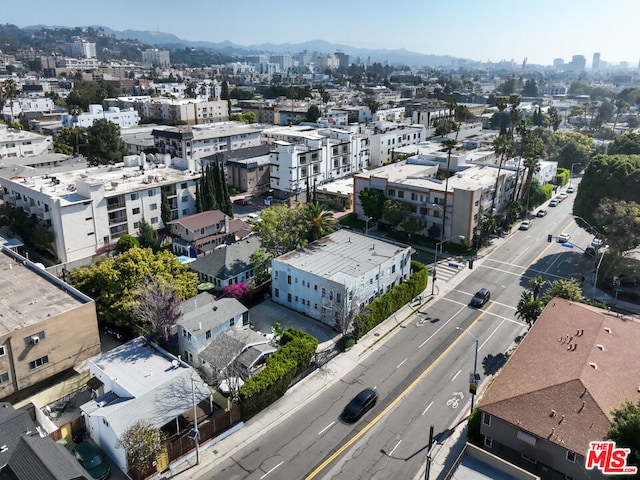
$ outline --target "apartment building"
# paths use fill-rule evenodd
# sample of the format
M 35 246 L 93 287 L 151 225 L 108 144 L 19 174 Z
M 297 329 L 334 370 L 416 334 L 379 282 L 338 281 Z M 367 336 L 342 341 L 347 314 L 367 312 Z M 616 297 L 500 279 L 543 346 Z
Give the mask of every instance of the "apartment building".
M 79 40 L 71 43 L 66 44 L 66 55 L 73 57 L 90 59 L 91 58 L 96 58 L 96 44 L 92 42 L 88 42 Z
M 306 246 L 280 256 L 272 261 L 272 300 L 278 303 L 331 326 L 339 330 L 363 306 L 371 302 L 408 278 L 410 274 L 410 248 L 400 246 L 342 229 Z
M 226 155 L 226 176 L 229 187 L 235 188 L 239 191 L 254 194 L 266 191 L 270 188 L 270 157 L 268 145 L 261 145 L 261 146 L 238 150 L 230 152 Z
M 138 235 L 140 221 L 143 217 L 155 230 L 163 227 L 160 208 L 163 192 L 169 201 L 173 219 L 196 213 L 195 192 L 199 177 L 192 162 L 164 157 L 164 163 L 148 162 L 145 154 L 124 157 L 123 164 L 101 166 L 61 172 L 54 175 L 35 172 L 21 178 L 0 178 L 0 188 L 4 202 L 23 209 L 27 214 L 33 214 L 55 233 L 54 251 L 61 263 L 78 261 L 113 249 L 118 239 L 125 233 Z
M 365 126 L 361 128 L 361 133 L 365 134 L 369 137 L 370 166 L 378 166 L 386 164 L 393 159 L 394 151 L 399 148 L 406 146 L 413 145 L 425 141 L 427 136 L 427 129 L 422 125 L 413 125 L 399 124 L 388 122 L 377 122 L 372 126 Z
M 245 124 L 241 122 L 223 122 L 209 125 L 184 126 L 153 130 L 153 134 L 155 145 L 159 152 L 168 154 L 172 157 L 177 157 L 196 162 L 196 167 L 200 168 L 199 162 L 202 158 L 220 153 L 259 146 L 261 142 L 260 130 L 254 126 Z
M 117 107 L 122 110 L 135 109 L 141 118 L 150 118 L 158 121 L 167 122 L 181 121 L 189 125 L 223 122 L 228 120 L 228 104 L 226 100 L 179 99 L 141 96 L 104 99 L 105 108 Z
M 142 52 L 142 61 L 146 63 L 150 63 L 153 67 L 168 68 L 170 65 L 170 52 L 167 50 L 151 49 L 147 49 Z
M 95 305 L 93 300 L 8 248 L 0 247 L 0 310 L 2 314 L 0 325 L 0 398 L 4 398 L 55 376 L 100 352 L 100 343 Z
M 138 125 L 140 118 L 138 112 L 134 109 L 130 107 L 122 110 L 118 107 L 110 107 L 105 111 L 101 105 L 89 105 L 89 111 L 78 115 L 73 115 L 66 113 L 61 116 L 62 126 L 87 128 L 91 127 L 96 120 L 102 119 L 107 120 L 123 128 L 134 126 Z
M 444 237 L 457 243 L 462 236 L 467 242 L 472 239 L 478 224 L 484 213 L 490 213 L 493 207 L 499 212 L 505 207 L 515 187 L 516 172 L 512 169 L 503 167 L 498 178 L 498 167 L 490 164 L 466 164 L 446 180 L 438 178 L 441 167 L 439 162 L 432 157 L 419 155 L 410 159 L 356 174 L 354 178 L 354 210 L 360 218 L 366 218 L 359 199 L 360 192 L 365 189 L 376 189 L 384 192 L 386 198 L 404 202 L 413 217 L 417 218 L 424 227 L 421 232 L 426 235 L 432 226 L 436 225 Z M 496 182 L 498 186 L 495 201 Z
M 38 134 L 22 130 L 18 130 L 10 128 L 6 125 L 0 124 L 0 160 L 6 159 L 36 156 L 53 151 L 53 145 L 51 137 Z

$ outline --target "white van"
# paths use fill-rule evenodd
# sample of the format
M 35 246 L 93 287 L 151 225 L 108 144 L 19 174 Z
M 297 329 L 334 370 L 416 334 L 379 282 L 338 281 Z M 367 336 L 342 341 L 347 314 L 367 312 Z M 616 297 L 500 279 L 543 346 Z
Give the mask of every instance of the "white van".
M 251 223 L 256 223 L 262 221 L 262 218 L 257 214 L 253 213 L 249 213 L 248 215 L 247 213 L 247 220 Z

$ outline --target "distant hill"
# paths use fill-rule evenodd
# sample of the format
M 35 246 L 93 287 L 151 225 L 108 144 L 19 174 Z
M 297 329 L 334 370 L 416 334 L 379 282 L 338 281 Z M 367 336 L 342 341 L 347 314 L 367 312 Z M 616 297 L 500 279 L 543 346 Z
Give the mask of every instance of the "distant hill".
M 226 56 L 233 56 L 240 57 L 254 53 L 296 53 L 306 50 L 324 53 L 333 53 L 337 51 L 341 51 L 350 56 L 350 61 L 354 61 L 359 57 L 361 62 L 365 62 L 369 58 L 374 62 L 397 64 L 402 65 L 431 66 L 449 66 L 455 58 L 450 56 L 432 55 L 427 55 L 402 49 L 374 49 L 358 48 L 347 45 L 333 43 L 322 40 L 314 40 L 301 43 L 294 43 L 274 44 L 270 43 L 242 46 L 228 41 L 218 42 L 184 40 L 173 34 L 156 31 L 128 30 L 120 31 L 101 26 L 89 26 L 96 30 L 101 30 L 108 35 L 112 35 L 116 38 L 126 40 L 136 40 L 141 43 L 171 50 L 181 49 L 187 47 L 212 50 Z M 56 28 L 37 25 L 24 28 L 28 29 Z

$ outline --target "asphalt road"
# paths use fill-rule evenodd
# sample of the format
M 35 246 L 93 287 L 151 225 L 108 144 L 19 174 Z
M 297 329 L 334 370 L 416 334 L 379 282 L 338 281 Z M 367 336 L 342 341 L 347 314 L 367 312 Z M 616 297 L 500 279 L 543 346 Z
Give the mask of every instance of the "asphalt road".
M 594 258 L 586 257 L 578 247 L 585 248 L 593 237 L 580 229 L 571 216 L 572 195 L 544 217 L 536 219 L 528 231 L 516 231 L 455 284 L 439 283 L 440 296 L 407 321 L 338 382 L 279 424 L 203 477 L 208 479 L 363 478 L 372 479 L 413 478 L 425 463 L 429 426 L 434 425 L 437 440 L 442 442 L 451 431 L 450 427 L 470 407 L 469 374 L 473 371 L 476 339 L 478 347 L 477 370 L 482 380 L 496 372 L 506 358 L 506 353 L 527 329 L 515 316 L 515 307 L 530 277 L 541 274 L 551 281 L 560 278 L 579 277 L 593 269 Z M 374 387 L 379 393 L 378 405 L 354 425 L 345 424 L 338 416 L 345 404 L 364 387 Z M 480 310 L 467 306 L 473 294 L 482 287 L 491 289 L 492 300 Z M 562 232 L 571 233 L 572 249 L 547 241 L 547 234 L 556 236 Z

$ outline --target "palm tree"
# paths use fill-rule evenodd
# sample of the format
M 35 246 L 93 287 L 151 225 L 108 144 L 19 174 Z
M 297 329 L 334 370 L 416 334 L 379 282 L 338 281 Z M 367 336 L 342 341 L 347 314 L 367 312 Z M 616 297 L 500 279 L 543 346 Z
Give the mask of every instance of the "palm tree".
M 542 311 L 542 305 L 540 300 L 533 298 L 531 292 L 523 291 L 517 306 L 516 312 L 516 316 L 526 322 L 530 328 L 540 315 Z
M 444 201 L 443 212 L 443 227 L 441 233 L 441 240 L 444 238 L 445 232 L 446 212 L 447 208 L 448 190 L 449 170 L 450 166 L 451 152 L 455 147 L 458 141 L 450 139 L 442 141 L 442 145 L 444 146 L 447 151 L 447 169 L 445 183 Z
M 494 140 L 493 145 L 495 153 L 499 156 L 499 167 L 496 179 L 493 196 L 491 212 L 494 213 L 498 187 L 498 183 L 500 178 L 501 170 L 505 156 L 511 156 L 514 154 L 515 150 L 513 139 L 510 138 L 505 135 L 500 135 Z
M 8 101 L 10 102 L 11 116 L 11 121 L 14 121 L 13 106 L 13 99 L 17 96 L 18 92 L 17 86 L 15 80 L 9 78 L 4 85 L 4 92 L 5 102 Z
M 539 276 L 532 277 L 529 281 L 529 285 L 531 288 L 533 296 L 533 300 L 537 300 L 541 289 L 546 280 L 544 279 L 546 278 L 541 275 L 537 275 Z
M 500 114 L 499 121 L 500 131 L 500 135 L 506 135 L 507 131 L 504 120 L 504 112 L 508 105 L 508 99 L 505 97 L 497 97 L 495 104 L 499 111 L 499 116 Z
M 528 211 L 530 192 L 531 186 L 534 174 L 540 171 L 540 166 L 539 159 L 535 157 L 524 158 L 523 165 L 527 170 L 527 174 L 525 186 L 524 191 L 524 197 L 525 215 Z
M 316 202 L 314 202 L 305 204 L 304 218 L 308 226 L 308 236 L 310 243 L 336 230 L 337 226 L 337 223 L 331 212 L 327 211 L 324 206 Z
M 614 135 L 615 135 L 615 131 L 618 120 L 621 114 L 628 109 L 629 105 L 626 101 L 619 99 L 615 101 L 615 105 L 617 109 L 617 112 L 614 123 L 613 130 Z
M 76 141 L 75 150 L 76 156 L 79 153 L 78 148 L 78 136 L 79 132 L 78 123 L 78 116 L 82 114 L 82 109 L 77 105 L 69 105 L 69 114 L 73 116 L 73 120 L 75 131 Z

